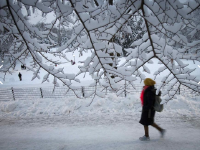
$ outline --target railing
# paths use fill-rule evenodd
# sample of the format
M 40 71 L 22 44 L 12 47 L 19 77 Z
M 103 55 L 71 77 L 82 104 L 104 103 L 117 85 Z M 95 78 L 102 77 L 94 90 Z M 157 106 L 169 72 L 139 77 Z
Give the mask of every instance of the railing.
M 55 88 L 54 93 L 52 87 L 45 87 L 39 88 L 35 87 L 17 88 L 0 88 L 0 101 L 19 100 L 33 99 L 42 98 L 59 98 L 72 97 L 76 97 L 76 95 L 77 95 L 82 98 L 83 98 L 89 93 L 95 90 L 95 88 L 93 87 L 89 87 L 83 86 L 85 87 L 80 87 L 75 90 L 75 94 L 72 90 L 68 90 L 68 88 L 64 87 L 59 87 Z M 126 90 L 126 95 L 123 91 L 119 96 L 123 97 L 131 93 L 136 93 L 140 91 L 142 87 L 140 86 L 136 88 L 138 89 L 128 88 Z M 115 93 L 114 92 L 104 89 L 103 91 L 103 87 L 98 86 L 98 91 L 101 91 L 106 94 L 113 93 Z
M 82 98 L 83 98 L 90 92 L 94 91 L 96 89 L 93 87 L 89 87 L 83 86 L 85 87 L 80 87 L 75 90 L 75 94 L 72 90 L 69 90 L 65 87 L 56 87 L 53 93 L 53 88 L 49 87 L 38 88 L 36 87 L 16 88 L 0 88 L 0 101 L 20 100 L 36 99 L 41 98 L 54 98 L 56 99 L 70 97 L 76 97 L 77 95 Z M 123 90 L 119 96 L 121 97 L 125 97 L 131 95 L 135 93 L 140 93 L 142 89 L 142 86 L 138 84 L 139 85 L 135 85 L 135 90 L 133 87 L 129 86 Z M 183 87 L 180 90 L 180 94 L 187 97 L 197 97 L 195 96 L 200 94 L 198 92 L 198 94 L 191 91 Z M 107 94 L 114 93 L 114 92 L 99 86 L 98 88 L 97 86 L 98 91 L 102 91 L 105 95 Z

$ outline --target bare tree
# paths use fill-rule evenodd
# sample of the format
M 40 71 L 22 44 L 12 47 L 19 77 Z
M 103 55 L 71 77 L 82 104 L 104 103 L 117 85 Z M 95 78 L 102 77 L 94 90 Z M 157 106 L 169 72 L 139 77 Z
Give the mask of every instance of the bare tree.
M 43 78 L 43 82 L 48 81 L 50 76 L 54 77 L 53 85 L 58 86 L 58 81 L 73 91 L 79 98 L 80 96 L 76 92 L 75 88 L 71 85 L 72 81 L 80 82 L 77 77 L 81 74 L 89 73 L 93 77 L 94 81 L 95 91 L 85 96 L 97 95 L 103 97 L 104 95 L 102 91 L 98 91 L 97 87 L 98 83 L 106 89 L 111 89 L 119 94 L 121 91 L 118 83 L 126 80 L 126 86 L 131 85 L 134 87 L 134 81 L 139 78 L 141 81 L 145 78 L 144 74 L 138 69 L 142 68 L 146 72 L 151 73 L 145 64 L 150 63 L 152 58 L 157 58 L 163 66 L 154 73 L 155 77 L 167 69 L 169 73 L 162 79 L 162 83 L 158 89 L 167 87 L 163 93 L 166 101 L 172 99 L 178 92 L 182 84 L 196 92 L 200 91 L 197 77 L 190 74 L 196 69 L 192 68 L 187 68 L 188 64 L 184 64 L 182 60 L 200 61 L 200 54 L 194 55 L 187 55 L 183 53 L 189 49 L 197 50 L 200 41 L 198 39 L 188 42 L 186 35 L 180 33 L 183 29 L 189 27 L 191 33 L 198 29 L 198 25 L 195 24 L 194 13 L 198 8 L 200 3 L 196 1 L 189 1 L 181 4 L 178 0 L 83 0 L 33 0 L 29 1 L 21 0 L 1 0 L 0 5 L 1 12 L 0 15 L 0 31 L 8 30 L 7 35 L 12 35 L 14 39 L 8 52 L 13 59 L 10 63 L 5 66 L 1 71 L 8 74 L 10 70 L 14 66 L 15 62 L 19 61 L 23 64 L 28 57 L 32 57 L 32 62 L 25 66 L 34 73 L 33 79 L 39 78 L 40 70 L 44 69 L 47 73 Z M 124 63 L 119 66 L 121 59 L 116 54 L 122 54 L 122 47 L 112 40 L 127 23 L 129 19 L 138 17 L 143 20 L 142 29 L 144 32 L 140 38 L 132 41 L 132 47 L 126 50 L 128 54 Z M 47 62 L 55 64 L 60 64 L 68 62 L 67 54 L 74 51 L 84 52 L 91 51 L 91 55 L 79 66 L 80 72 L 75 75 L 68 74 L 64 72 L 64 68 L 57 69 L 53 66 L 49 66 Z M 73 32 L 71 39 L 57 49 L 49 51 L 48 47 L 56 43 L 50 39 L 50 35 L 58 36 L 51 31 L 58 24 L 66 29 L 69 25 L 73 27 Z M 45 31 L 40 31 L 28 22 L 27 17 L 36 9 L 41 11 L 44 17 L 51 13 L 55 15 L 54 20 L 47 26 Z M 51 44 L 49 45 L 40 44 L 39 39 L 48 38 Z M 49 56 L 58 56 L 63 59 L 58 61 Z M 21 51 L 16 54 L 13 50 L 20 46 Z M 175 42 L 183 46 L 174 48 Z M 26 9 L 26 13 L 22 12 Z

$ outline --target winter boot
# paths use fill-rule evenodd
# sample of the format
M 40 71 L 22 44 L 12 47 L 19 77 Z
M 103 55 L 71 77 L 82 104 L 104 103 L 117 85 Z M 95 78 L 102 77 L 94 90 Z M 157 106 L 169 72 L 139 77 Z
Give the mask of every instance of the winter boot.
M 145 136 L 144 134 L 144 136 L 139 138 L 141 141 L 150 141 L 150 138 Z
M 164 138 L 166 131 L 165 129 L 162 129 L 160 133 L 161 133 L 161 138 Z

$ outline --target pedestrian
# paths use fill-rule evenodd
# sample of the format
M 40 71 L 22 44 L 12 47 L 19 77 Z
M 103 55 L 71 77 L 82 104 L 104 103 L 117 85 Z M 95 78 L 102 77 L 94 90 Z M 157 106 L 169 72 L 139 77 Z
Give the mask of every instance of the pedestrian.
M 154 127 L 160 132 L 162 138 L 167 130 L 163 129 L 157 125 L 154 121 L 155 111 L 153 107 L 154 105 L 156 93 L 156 90 L 154 86 L 156 83 L 155 81 L 150 78 L 146 78 L 144 81 L 144 86 L 140 96 L 142 107 L 142 111 L 141 118 L 139 122 L 144 126 L 145 135 L 144 136 L 139 138 L 141 141 L 149 141 L 150 139 L 149 134 L 149 130 L 148 126 L 150 125 Z M 161 93 L 160 91 L 158 95 L 162 94 Z
M 75 63 L 75 61 L 71 60 L 71 64 L 74 65 Z
M 22 81 L 22 75 L 19 71 L 18 77 L 19 76 L 20 81 Z

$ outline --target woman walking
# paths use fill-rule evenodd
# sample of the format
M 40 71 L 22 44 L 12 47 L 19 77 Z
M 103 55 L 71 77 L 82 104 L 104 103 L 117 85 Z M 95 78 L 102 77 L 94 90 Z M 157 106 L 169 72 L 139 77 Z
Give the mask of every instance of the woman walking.
M 156 90 L 153 85 L 157 83 L 153 80 L 149 78 L 146 78 L 144 81 L 144 86 L 140 96 L 142 107 L 142 111 L 141 118 L 139 122 L 144 126 L 145 135 L 144 136 L 139 138 L 141 141 L 149 141 L 150 139 L 149 135 L 149 131 L 148 126 L 151 125 L 157 129 L 161 134 L 161 138 L 162 136 L 163 138 L 166 131 L 157 125 L 154 121 L 155 111 L 153 107 L 154 105 L 156 93 Z M 160 93 L 159 91 L 159 95 L 160 97 Z

